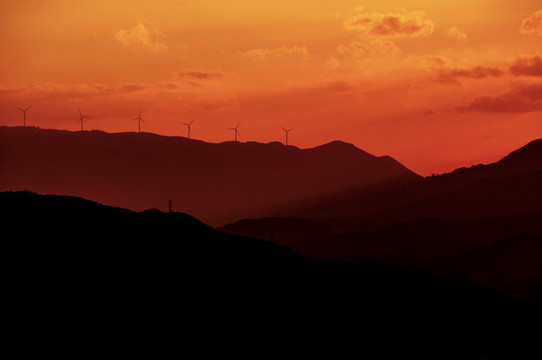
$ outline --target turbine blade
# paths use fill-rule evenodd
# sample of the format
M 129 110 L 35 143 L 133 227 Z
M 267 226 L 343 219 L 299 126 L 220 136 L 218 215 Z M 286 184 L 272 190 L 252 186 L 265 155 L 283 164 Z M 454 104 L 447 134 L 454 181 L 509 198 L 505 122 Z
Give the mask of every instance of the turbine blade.
M 291 131 L 295 129 L 295 127 L 290 129 L 287 131 Z
M 34 105 L 31 105 L 24 110 L 25 111 L 26 111 L 32 107 Z
M 24 112 L 25 110 L 22 109 L 18 107 L 16 107 L 17 109 Z
M 241 122 L 240 120 L 239 122 L 235 128 L 236 130 Z

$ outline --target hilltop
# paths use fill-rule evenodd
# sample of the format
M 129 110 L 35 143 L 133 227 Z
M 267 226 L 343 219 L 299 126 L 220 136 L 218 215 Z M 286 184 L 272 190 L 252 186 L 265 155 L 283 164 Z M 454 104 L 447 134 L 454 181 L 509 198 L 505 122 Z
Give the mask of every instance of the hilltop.
M 171 198 L 175 210 L 185 212 L 215 226 L 242 218 L 268 215 L 275 209 L 309 199 L 387 181 L 409 182 L 421 178 L 388 156 L 373 156 L 350 144 L 338 141 L 309 149 L 303 149 L 274 142 L 268 144 L 227 142 L 215 144 L 181 137 L 169 137 L 146 133 L 119 133 L 111 134 L 99 131 L 74 132 L 23 127 L 0 127 L 0 169 L 2 190 L 29 190 L 41 193 L 79 196 L 102 203 L 138 211 L 150 208 L 166 209 Z
M 542 187 L 538 186 L 542 173 L 542 139 L 537 139 L 512 152 L 497 162 L 485 165 L 481 164 L 460 168 L 449 173 L 425 178 L 410 182 L 392 183 L 382 183 L 367 187 L 362 187 L 329 196 L 318 197 L 293 207 L 286 207 L 275 212 L 272 216 L 285 217 L 298 217 L 323 221 L 334 219 L 340 222 L 357 222 L 369 218 L 373 221 L 389 223 L 427 217 L 440 217 L 448 219 L 461 219 L 519 214 L 530 211 L 541 210 Z

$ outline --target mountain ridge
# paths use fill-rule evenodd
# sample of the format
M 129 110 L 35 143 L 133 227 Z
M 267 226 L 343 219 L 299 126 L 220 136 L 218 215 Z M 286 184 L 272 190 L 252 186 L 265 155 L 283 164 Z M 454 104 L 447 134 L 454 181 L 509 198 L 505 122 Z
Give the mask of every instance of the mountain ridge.
M 344 217 L 352 218 L 365 216 L 396 207 L 405 206 L 411 203 L 422 200 L 434 195 L 458 191 L 474 182 L 484 180 L 495 180 L 524 175 L 530 177 L 542 170 L 542 139 L 536 139 L 510 153 L 494 163 L 482 164 L 459 168 L 449 173 L 424 178 L 407 182 L 396 183 L 392 182 L 364 188 L 350 190 L 343 193 L 337 193 L 332 196 L 312 199 L 297 207 L 285 208 L 271 215 L 277 217 L 297 217 L 320 221 Z
M 108 133 L 100 131 L 69 132 L 65 130 L 43 130 L 36 128 L 16 128 L 0 127 L 0 171 L 2 190 L 28 190 L 44 193 L 72 195 L 137 211 L 149 208 L 165 209 L 170 198 L 176 210 L 185 212 L 214 225 L 227 223 L 237 219 L 264 215 L 278 207 L 313 197 L 388 180 L 409 181 L 420 177 L 390 157 L 375 157 L 352 145 L 337 141 L 313 148 L 305 149 L 274 143 L 263 144 L 254 142 L 242 143 L 233 142 L 211 143 L 179 137 L 167 137 L 150 133 Z

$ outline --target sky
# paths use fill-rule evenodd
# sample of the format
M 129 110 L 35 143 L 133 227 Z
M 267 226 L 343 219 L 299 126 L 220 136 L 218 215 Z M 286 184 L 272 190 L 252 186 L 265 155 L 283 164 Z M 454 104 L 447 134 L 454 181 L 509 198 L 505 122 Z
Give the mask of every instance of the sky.
M 164 135 L 187 136 L 186 122 L 194 120 L 191 137 L 212 143 L 233 140 L 231 128 L 239 124 L 240 141 L 285 141 L 282 127 L 295 129 L 289 133 L 289 143 L 305 149 L 336 140 L 347 141 L 374 155 L 390 155 L 418 174 L 444 173 L 460 167 L 493 162 L 542 135 L 542 5 L 539 0 L 413 0 L 409 1 L 293 0 L 26 0 L 22 1 L 0 0 L 0 125 L 13 126 L 23 125 L 23 113 L 17 109 L 29 107 L 26 121 L 32 127 L 79 130 L 79 110 L 89 118 L 84 118 L 84 129 L 112 132 L 138 131 L 136 118 L 141 110 L 141 130 Z

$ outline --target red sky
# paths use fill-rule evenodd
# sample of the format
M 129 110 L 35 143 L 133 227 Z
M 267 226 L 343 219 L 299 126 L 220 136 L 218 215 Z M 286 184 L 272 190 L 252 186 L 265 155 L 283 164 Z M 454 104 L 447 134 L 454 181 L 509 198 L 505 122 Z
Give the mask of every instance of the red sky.
M 289 136 L 290 144 L 305 148 L 338 139 L 350 142 L 375 155 L 391 155 L 414 171 L 424 175 L 449 171 L 457 167 L 494 161 L 535 138 L 542 138 L 542 6 L 539 0 L 506 0 L 406 1 L 384 0 L 378 2 L 306 0 L 289 1 L 237 0 L 116 0 L 30 0 L 20 1 L 0 0 L 0 125 L 22 125 L 22 114 L 15 107 L 33 106 L 27 113 L 27 125 L 73 130 L 78 130 L 78 108 L 89 117 L 84 128 L 114 132 L 138 130 L 134 120 L 142 108 L 143 130 L 165 135 L 186 135 L 183 123 L 198 118 L 192 128 L 192 137 L 211 142 L 231 141 L 233 133 L 225 129 L 240 122 L 241 141 L 284 141 L 282 127 L 297 127 Z

